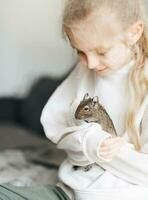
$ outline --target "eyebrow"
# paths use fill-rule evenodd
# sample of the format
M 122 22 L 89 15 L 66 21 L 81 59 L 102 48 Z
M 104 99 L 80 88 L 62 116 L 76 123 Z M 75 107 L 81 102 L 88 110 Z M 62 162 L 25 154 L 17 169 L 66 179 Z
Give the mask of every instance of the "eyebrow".
M 102 51 L 106 51 L 111 49 L 111 47 L 106 48 L 104 47 L 98 47 L 100 46 L 93 48 L 95 49 L 90 49 L 87 51 L 100 50 L 100 53 Z M 77 48 L 71 44 L 72 48 L 75 49 L 79 52 L 83 52 L 83 51 Z

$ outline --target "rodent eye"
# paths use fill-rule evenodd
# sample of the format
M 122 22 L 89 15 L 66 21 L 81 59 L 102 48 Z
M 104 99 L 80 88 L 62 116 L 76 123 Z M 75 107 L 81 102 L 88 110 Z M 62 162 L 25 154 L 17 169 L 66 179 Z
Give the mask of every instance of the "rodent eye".
M 89 109 L 88 105 L 87 107 L 86 105 L 84 108 L 85 111 L 88 111 Z

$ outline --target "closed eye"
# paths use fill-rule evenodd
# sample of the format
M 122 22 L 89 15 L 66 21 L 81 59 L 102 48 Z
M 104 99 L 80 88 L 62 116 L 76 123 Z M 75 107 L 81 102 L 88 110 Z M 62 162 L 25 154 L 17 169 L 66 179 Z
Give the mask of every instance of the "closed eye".
M 101 50 L 100 49 L 96 49 L 97 54 L 101 56 L 105 56 L 111 49 L 111 48 L 112 47 Z
M 77 50 L 77 54 L 80 55 L 85 55 L 84 52 L 80 51 Z
M 105 56 L 105 53 L 99 53 L 100 56 Z
M 97 51 L 97 54 L 100 56 L 106 56 L 104 55 L 108 52 L 101 52 Z

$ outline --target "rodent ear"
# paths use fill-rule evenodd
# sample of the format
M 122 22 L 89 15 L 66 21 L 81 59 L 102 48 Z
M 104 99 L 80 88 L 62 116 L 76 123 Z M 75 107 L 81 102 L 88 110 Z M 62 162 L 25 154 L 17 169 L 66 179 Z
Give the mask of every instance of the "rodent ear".
M 92 98 L 92 101 L 93 105 L 97 105 L 95 104 L 99 103 L 99 99 L 98 96 L 96 96 Z
M 92 101 L 95 103 L 99 103 L 99 99 L 98 96 L 96 96 L 92 98 Z
M 89 94 L 87 92 L 84 96 L 83 100 L 85 100 L 89 98 Z

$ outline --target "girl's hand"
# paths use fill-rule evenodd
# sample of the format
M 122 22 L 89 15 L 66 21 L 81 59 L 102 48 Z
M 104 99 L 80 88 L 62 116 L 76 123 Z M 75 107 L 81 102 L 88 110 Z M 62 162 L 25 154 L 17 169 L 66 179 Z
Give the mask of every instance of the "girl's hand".
M 99 151 L 99 155 L 105 159 L 109 159 L 110 161 L 118 152 L 119 154 L 120 149 L 123 145 L 124 144 L 124 140 L 120 137 L 117 137 L 113 138 L 108 138 L 103 141 L 100 147 Z

